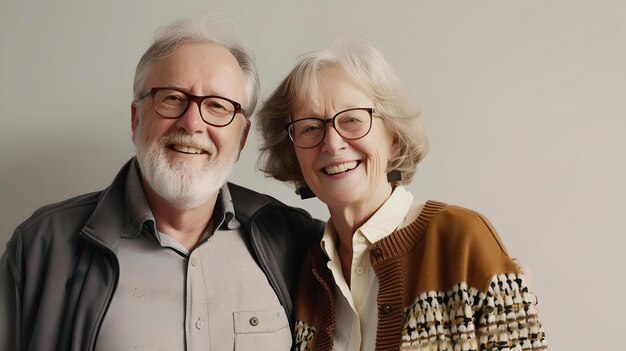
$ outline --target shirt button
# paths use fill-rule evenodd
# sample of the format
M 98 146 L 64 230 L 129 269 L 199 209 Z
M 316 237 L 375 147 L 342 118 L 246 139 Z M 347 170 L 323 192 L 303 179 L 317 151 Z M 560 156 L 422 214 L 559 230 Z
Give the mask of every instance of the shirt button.
M 195 323 L 196 328 L 198 329 L 202 329 L 204 325 L 204 322 L 200 319 L 198 319 Z
M 259 323 L 259 321 L 257 317 L 251 317 L 249 321 L 250 325 L 253 326 L 257 326 Z
M 194 267 L 198 264 L 198 261 L 196 257 L 192 257 L 190 260 L 191 265 Z
M 365 238 L 361 236 L 359 238 L 358 236 L 357 242 L 362 244 L 363 243 L 365 242 Z
M 393 306 L 388 304 L 385 304 L 381 306 L 381 312 L 384 314 L 388 314 L 392 312 L 393 310 Z
M 384 254 L 383 253 L 382 249 L 378 248 L 376 248 L 372 250 L 372 253 L 374 257 L 380 257 Z
M 360 266 L 358 266 L 355 270 L 356 273 L 359 274 L 363 274 L 364 272 L 364 268 Z

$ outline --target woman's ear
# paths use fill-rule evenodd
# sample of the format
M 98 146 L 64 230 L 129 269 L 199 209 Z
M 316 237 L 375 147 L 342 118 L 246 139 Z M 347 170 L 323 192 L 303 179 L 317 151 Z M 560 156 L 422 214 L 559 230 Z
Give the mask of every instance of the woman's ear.
M 397 170 L 393 170 L 389 171 L 396 160 L 400 154 L 400 143 L 397 136 L 396 136 L 391 146 L 390 151 L 390 157 L 388 162 L 387 171 L 387 178 L 388 182 L 393 183 L 397 182 L 402 180 L 402 176 L 401 172 Z
M 390 156 L 389 160 L 393 162 L 394 161 L 400 156 L 400 143 L 398 139 L 398 136 L 395 136 L 393 140 L 392 145 L 390 149 Z

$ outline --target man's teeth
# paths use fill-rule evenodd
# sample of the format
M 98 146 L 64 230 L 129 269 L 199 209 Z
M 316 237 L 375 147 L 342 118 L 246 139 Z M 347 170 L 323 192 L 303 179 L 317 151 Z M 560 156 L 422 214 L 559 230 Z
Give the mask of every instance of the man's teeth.
M 194 154 L 199 154 L 203 153 L 203 150 L 198 148 L 192 147 L 193 146 L 179 145 L 175 144 L 171 146 L 174 150 L 185 153 Z
M 356 168 L 357 164 L 356 160 L 351 162 L 343 163 L 344 164 L 335 165 L 327 167 L 324 169 L 326 173 L 331 175 L 347 171 Z

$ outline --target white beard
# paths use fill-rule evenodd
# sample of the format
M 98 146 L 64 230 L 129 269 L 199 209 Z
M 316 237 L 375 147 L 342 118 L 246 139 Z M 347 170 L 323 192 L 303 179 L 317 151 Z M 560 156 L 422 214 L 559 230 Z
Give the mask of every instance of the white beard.
M 220 160 L 215 145 L 211 142 L 194 140 L 193 136 L 182 134 L 164 136 L 149 146 L 139 134 L 136 149 L 137 159 L 143 176 L 153 190 L 177 209 L 191 209 L 196 208 L 207 202 L 210 198 L 216 194 L 224 183 L 232 170 L 237 158 L 238 152 L 235 152 L 230 160 Z M 208 152 L 208 163 L 201 167 L 178 160 L 174 161 L 168 159 L 166 148 L 171 144 L 193 145 Z M 196 157 L 207 157 L 204 153 Z

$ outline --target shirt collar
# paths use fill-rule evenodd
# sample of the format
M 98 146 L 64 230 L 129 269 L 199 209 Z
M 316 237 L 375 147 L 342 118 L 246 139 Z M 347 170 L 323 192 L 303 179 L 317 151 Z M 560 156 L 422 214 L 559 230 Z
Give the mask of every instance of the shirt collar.
M 220 188 L 220 195 L 218 198 L 218 204 L 221 198 L 221 203 L 225 216 L 224 222 L 221 227 L 224 227 L 231 230 L 235 229 L 239 229 L 241 226 L 240 222 L 236 218 L 235 213 L 234 206 L 231 194 L 227 182 Z
M 384 204 L 376 211 L 372 217 L 358 229 L 372 244 L 386 237 L 392 233 L 402 225 L 413 201 L 413 195 L 402 186 L 397 186 Z
M 336 253 L 336 249 L 337 235 L 333 224 L 331 219 L 329 219 L 326 224 L 324 232 L 321 240 L 320 245 L 324 253 L 326 254 L 330 261 L 334 261 Z

